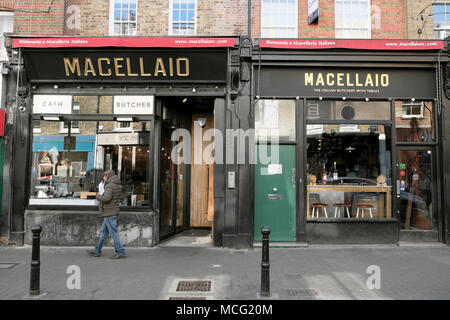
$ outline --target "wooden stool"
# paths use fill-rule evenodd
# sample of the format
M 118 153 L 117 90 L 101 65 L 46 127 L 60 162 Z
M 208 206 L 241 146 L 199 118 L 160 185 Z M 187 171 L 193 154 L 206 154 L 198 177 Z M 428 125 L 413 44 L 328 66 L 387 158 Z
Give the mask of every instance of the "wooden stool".
M 362 217 L 364 218 L 364 213 L 366 209 L 368 209 L 370 214 L 370 217 L 373 218 L 372 211 L 372 210 L 374 207 L 373 205 L 365 204 L 359 204 L 356 206 L 357 210 L 357 218 L 359 218 L 359 212 L 361 208 Z
M 338 217 L 340 218 L 340 208 L 345 208 L 348 218 L 350 218 L 349 209 L 347 208 L 351 207 L 351 204 L 333 204 L 333 205 L 335 208 L 335 218 Z
M 317 217 L 318 219 L 318 213 L 319 209 L 322 209 L 322 213 L 325 212 L 325 215 L 327 219 L 328 217 L 326 209 L 329 206 L 326 204 L 320 203 L 316 203 L 311 205 L 313 209 L 312 210 L 312 218 L 314 218 L 316 212 Z M 317 210 L 317 211 L 314 210 L 318 209 Z

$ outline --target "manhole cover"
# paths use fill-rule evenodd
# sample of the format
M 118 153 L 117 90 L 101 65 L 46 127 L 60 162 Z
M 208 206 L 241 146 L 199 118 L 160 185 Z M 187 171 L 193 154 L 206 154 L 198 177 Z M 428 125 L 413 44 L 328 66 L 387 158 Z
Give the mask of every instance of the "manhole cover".
M 292 296 L 296 296 L 311 297 L 318 296 L 318 292 L 316 290 L 312 289 L 309 289 L 295 288 L 293 289 L 287 289 L 289 295 Z
M 17 263 L 0 263 L 0 269 L 10 269 L 16 266 L 17 265 L 19 264 Z
M 206 300 L 206 297 L 169 297 L 169 300 Z
M 176 291 L 180 291 L 184 292 L 189 291 L 187 292 L 199 291 L 204 292 L 211 291 L 211 281 L 179 281 Z

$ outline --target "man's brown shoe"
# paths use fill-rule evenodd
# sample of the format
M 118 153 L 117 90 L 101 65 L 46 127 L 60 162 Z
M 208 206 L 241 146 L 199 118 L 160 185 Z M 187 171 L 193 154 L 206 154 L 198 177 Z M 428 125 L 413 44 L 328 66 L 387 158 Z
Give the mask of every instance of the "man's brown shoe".
M 92 256 L 96 257 L 100 257 L 102 255 L 97 254 L 94 250 L 90 249 L 91 250 L 87 250 L 87 253 Z

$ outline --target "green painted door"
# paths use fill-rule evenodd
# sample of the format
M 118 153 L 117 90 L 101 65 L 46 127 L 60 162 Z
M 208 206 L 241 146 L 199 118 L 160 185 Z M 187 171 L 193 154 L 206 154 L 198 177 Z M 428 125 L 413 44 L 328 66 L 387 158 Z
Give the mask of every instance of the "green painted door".
M 279 145 L 279 164 L 260 164 L 259 154 L 260 148 L 268 148 L 265 146 L 258 145 L 257 150 L 258 161 L 255 167 L 255 225 L 254 233 L 255 241 L 262 241 L 261 228 L 264 226 L 269 226 L 271 230 L 270 237 L 270 241 L 295 241 L 296 237 L 296 190 L 295 181 L 296 155 L 296 146 L 290 145 Z M 270 148 L 268 152 L 270 154 Z

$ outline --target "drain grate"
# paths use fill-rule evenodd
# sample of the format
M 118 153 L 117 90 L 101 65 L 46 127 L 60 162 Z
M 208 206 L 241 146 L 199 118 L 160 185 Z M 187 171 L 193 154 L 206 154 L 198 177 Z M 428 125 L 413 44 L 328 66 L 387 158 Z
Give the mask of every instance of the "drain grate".
M 297 296 L 310 297 L 314 297 L 319 295 L 317 291 L 313 289 L 294 288 L 290 289 L 287 289 L 289 295 L 299 297 Z
M 206 300 L 206 297 L 169 297 L 169 300 Z
M 0 263 L 0 269 L 10 269 L 16 266 L 17 265 L 19 264 L 17 263 Z
M 179 281 L 176 291 L 187 292 L 192 292 L 196 291 L 205 292 L 211 291 L 211 281 Z

